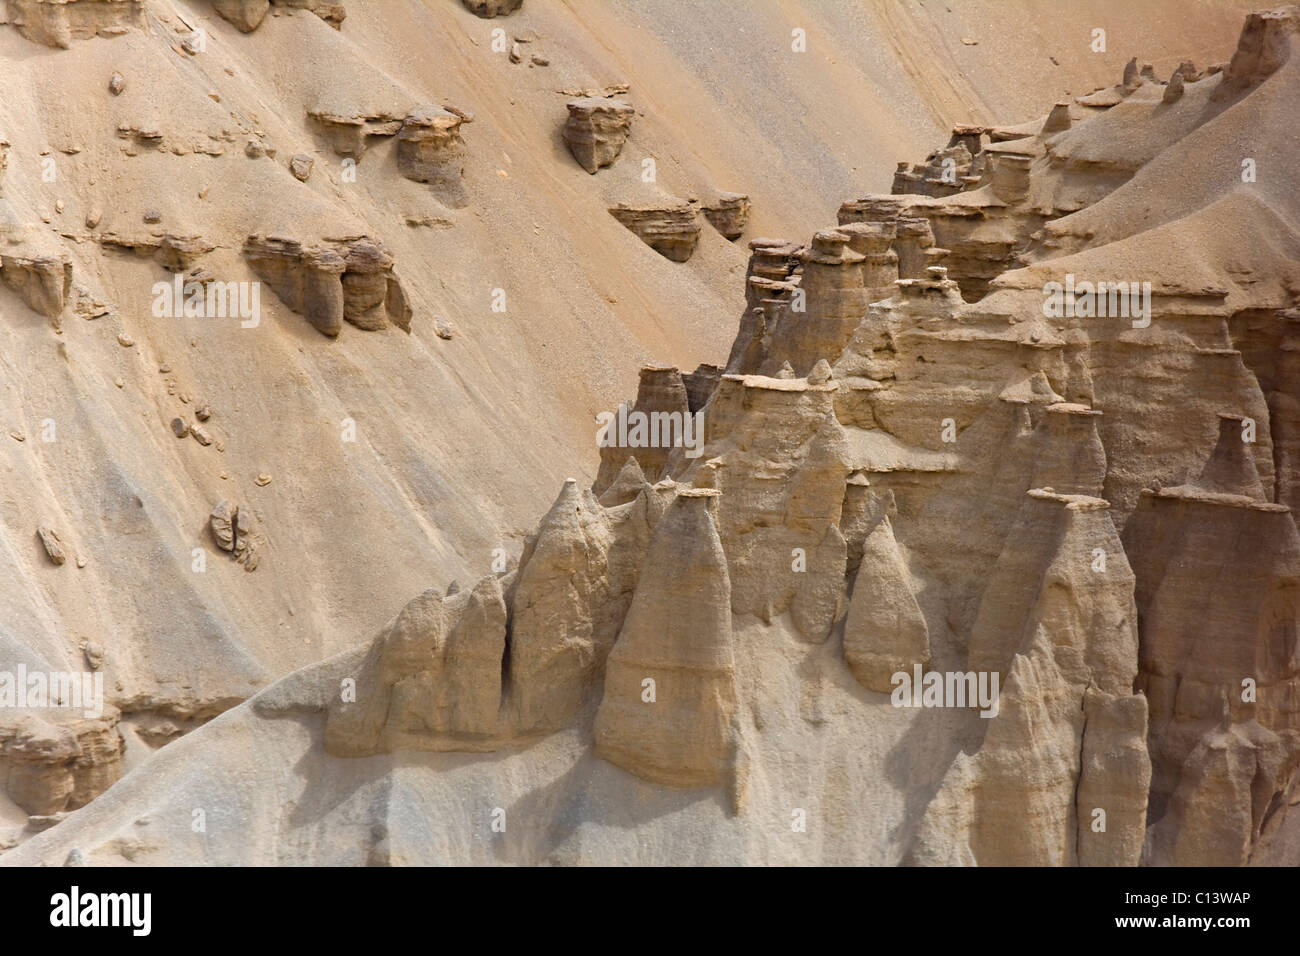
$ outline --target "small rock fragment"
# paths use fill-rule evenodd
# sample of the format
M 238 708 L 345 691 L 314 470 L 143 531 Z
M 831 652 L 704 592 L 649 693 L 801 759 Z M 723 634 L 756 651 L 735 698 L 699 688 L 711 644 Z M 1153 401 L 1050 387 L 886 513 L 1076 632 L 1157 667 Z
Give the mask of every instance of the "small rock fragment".
M 228 502 L 223 500 L 216 505 L 210 513 L 209 524 L 212 535 L 217 546 L 226 551 L 233 551 L 235 543 L 235 520 L 237 508 Z
M 59 537 L 53 529 L 42 524 L 38 529 L 38 535 L 49 559 L 55 566 L 62 566 L 66 560 L 66 555 Z
M 455 333 L 455 327 L 448 321 L 441 318 L 435 319 L 435 331 L 438 337 L 445 340 L 451 340 Z
M 171 428 L 175 436 L 179 439 L 185 438 L 189 433 L 189 427 L 185 421 L 178 417 L 171 420 Z
M 255 479 L 255 484 L 263 487 L 271 483 L 272 479 L 270 475 L 261 472 Z
M 119 72 L 114 72 L 111 77 L 108 85 L 108 89 L 111 94 L 115 96 L 120 95 L 124 88 L 125 84 L 124 78 Z
M 292 174 L 295 178 L 302 182 L 307 182 L 312 174 L 314 163 L 314 159 L 310 156 L 306 154 L 296 154 L 289 160 L 289 167 Z
M 191 436 L 203 446 L 208 446 L 212 444 L 212 438 L 208 432 L 200 425 L 197 424 L 190 427 L 189 432 Z

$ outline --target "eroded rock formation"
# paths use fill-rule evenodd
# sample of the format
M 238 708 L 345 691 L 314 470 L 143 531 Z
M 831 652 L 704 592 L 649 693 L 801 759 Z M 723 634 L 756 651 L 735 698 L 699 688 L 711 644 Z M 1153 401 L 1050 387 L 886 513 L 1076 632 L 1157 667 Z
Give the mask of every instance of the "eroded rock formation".
M 118 726 L 120 713 L 110 705 L 103 708 L 102 716 L 84 716 L 78 710 L 5 710 L 5 720 L 0 724 L 0 779 L 9 798 L 33 818 L 51 817 L 84 806 L 111 786 L 123 773 L 122 760 L 124 745 Z M 72 674 L 72 678 L 80 680 L 82 675 Z
M 26 39 L 48 46 L 67 49 L 75 41 L 97 36 L 106 37 L 120 36 L 129 30 L 144 27 L 144 0 L 7 0 L 8 22 L 17 28 Z
M 734 656 L 727 561 L 710 508 L 721 493 L 714 489 L 687 489 L 678 493 L 657 526 L 646 553 L 632 603 L 606 663 L 604 690 L 594 729 L 596 754 L 646 779 L 672 786 L 707 786 L 723 783 L 730 768 L 734 747 L 732 717 L 735 711 Z
M 212 0 L 214 10 L 223 18 L 245 33 L 253 32 L 260 26 L 273 6 L 286 9 L 302 9 L 314 13 L 326 22 L 337 28 L 346 18 L 345 5 L 337 0 Z
M 733 193 L 724 193 L 711 203 L 706 203 L 702 208 L 703 215 L 716 230 L 728 240 L 734 240 L 742 236 L 750 211 L 750 203 L 747 195 Z
M 379 330 L 391 324 L 409 333 L 412 312 L 399 280 L 392 270 L 393 259 L 381 242 L 367 237 L 328 241 L 313 246 L 288 237 L 254 235 L 245 242 L 243 253 L 252 268 L 290 309 L 304 316 L 313 326 L 327 336 L 337 337 L 346 321 L 363 330 Z
M 407 115 L 397 134 L 397 163 L 402 174 L 410 179 L 432 185 L 435 192 L 445 204 L 454 208 L 463 206 L 469 201 L 462 184 L 464 146 L 459 129 L 466 116 L 437 106 L 425 106 Z
M 609 210 L 611 214 L 658 253 L 675 262 L 685 262 L 691 257 L 699 240 L 700 226 L 696 207 L 688 203 L 664 203 L 645 206 L 633 206 L 621 204 Z
M 635 110 L 628 104 L 616 99 L 591 96 L 571 100 L 567 102 L 568 117 L 562 131 L 563 139 L 577 162 L 589 173 L 594 174 L 602 167 L 612 165 L 620 154 L 626 142 Z

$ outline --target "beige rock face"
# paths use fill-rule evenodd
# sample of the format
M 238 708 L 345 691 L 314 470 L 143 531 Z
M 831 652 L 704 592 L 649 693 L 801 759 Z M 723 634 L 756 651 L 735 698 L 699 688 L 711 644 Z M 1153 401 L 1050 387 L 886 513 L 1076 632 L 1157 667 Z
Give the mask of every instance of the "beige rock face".
M 703 214 L 712 226 L 728 240 L 735 240 L 741 236 L 747 223 L 751 208 L 748 196 L 742 194 L 726 193 L 702 207 Z
M 506 633 L 506 609 L 501 579 L 486 576 L 473 589 L 445 597 L 431 590 L 410 602 L 372 646 L 357 674 L 344 679 L 329 706 L 325 745 L 328 751 L 342 756 L 359 756 L 405 749 L 440 750 L 492 749 L 500 731 L 499 718 Z M 350 678 L 353 688 L 342 685 Z
M 4 284 L 18 293 L 30 308 L 52 320 L 57 320 L 67 304 L 71 295 L 73 271 L 72 263 L 66 255 L 53 255 L 39 254 L 31 255 L 2 253 L 0 257 L 0 278 Z
M 273 6 L 286 10 L 298 9 L 310 11 L 337 28 L 346 18 L 347 12 L 344 4 L 333 0 L 212 0 L 213 9 L 223 18 L 245 33 L 253 32 L 260 26 Z
M 994 571 L 971 638 L 970 669 L 1001 676 L 1002 691 L 977 751 L 959 754 L 921 822 L 913 852 L 915 862 L 961 864 L 1136 865 L 1141 854 L 1150 768 L 1145 742 L 1147 723 L 1146 700 L 1131 691 L 1136 669 L 1137 617 L 1133 595 L 1134 581 L 1103 500 L 1032 491 Z M 1095 549 L 1113 555 L 1103 571 L 1096 571 Z
M 1199 476 L 1187 485 L 1144 492 L 1124 537 L 1138 576 L 1137 599 L 1142 629 L 1139 686 L 1151 702 L 1153 771 L 1148 859 L 1153 863 L 1189 865 L 1238 865 L 1248 860 L 1274 802 L 1282 797 L 1295 766 L 1300 726 L 1300 664 L 1295 655 L 1300 628 L 1300 540 L 1287 507 L 1261 501 L 1261 486 L 1237 416 L 1220 416 L 1220 437 Z
M 838 527 L 848 471 L 843 430 L 834 414 L 835 381 L 813 386 L 804 380 L 724 375 L 709 409 L 705 448 L 691 469 L 716 458 L 724 462 L 715 481 L 724 494 L 718 505 L 718 526 L 730 567 L 732 609 L 736 614 L 757 615 L 767 622 L 788 610 L 799 596 L 801 632 L 807 640 L 824 640 L 828 609 L 843 586 L 847 553 Z
M 623 101 L 598 97 L 583 97 L 567 102 L 568 117 L 562 131 L 563 138 L 574 158 L 588 173 L 595 174 L 600 168 L 612 165 L 620 154 L 626 141 L 635 110 Z
M 642 477 L 657 482 L 662 476 L 675 447 L 679 447 L 684 440 L 692 411 L 686 386 L 679 369 L 649 364 L 641 369 L 637 397 L 630 407 L 625 403 L 612 413 L 613 417 L 606 425 L 600 439 L 600 467 L 592 491 L 602 496 L 621 474 L 627 461 L 635 456 Z
M 28 711 L 7 709 L 4 721 L 0 723 L 0 777 L 9 798 L 27 813 L 34 816 L 48 816 L 74 810 L 89 803 L 116 782 L 122 775 L 123 740 L 118 729 L 120 713 L 108 704 L 100 717 L 83 716 L 84 711 L 46 708 Z M 72 674 L 73 679 L 81 680 L 81 674 Z
M 243 253 L 252 268 L 290 309 L 304 316 L 312 326 L 327 336 L 336 337 L 342 330 L 344 320 L 362 330 L 374 331 L 392 324 L 409 332 L 412 311 L 393 269 L 393 259 L 383 244 L 368 237 L 312 246 L 287 237 L 254 235 L 244 243 Z
M 222 17 L 245 33 L 252 32 L 262 23 L 270 9 L 270 0 L 213 0 L 213 9 Z
M 1224 71 L 1221 89 L 1225 95 L 1256 85 L 1271 75 L 1289 59 L 1293 51 L 1295 37 L 1300 34 L 1300 8 L 1292 5 L 1277 9 L 1248 14 L 1235 53 Z
M 731 724 L 735 710 L 734 655 L 727 560 L 710 509 L 719 492 L 712 490 L 680 491 L 654 531 L 630 608 L 606 664 L 604 693 L 595 722 L 596 754 L 648 780 L 672 786 L 710 786 L 724 782 L 734 748 Z
M 862 267 L 864 256 L 851 248 L 849 236 L 836 230 L 818 232 L 810 247 L 800 254 L 803 269 L 800 291 L 804 294 L 803 302 L 784 305 L 770 337 L 769 356 L 760 370 L 765 374 L 773 374 L 781 363 L 788 361 L 796 375 L 806 376 L 820 359 L 835 360 L 846 346 L 867 304 Z
M 570 478 L 523 554 L 512 603 L 508 692 L 519 731 L 556 731 L 569 723 L 598 682 L 629 603 L 648 539 L 651 495 L 643 493 L 616 519 Z
M 860 555 L 852 599 L 844 626 L 844 653 L 847 664 L 858 682 L 872 690 L 888 693 L 895 686 L 891 678 L 898 672 L 913 673 L 914 667 L 927 668 L 930 662 L 928 627 L 914 595 L 905 563 L 899 552 L 890 521 L 881 502 L 874 501 L 870 510 L 875 522 L 861 542 Z
M 88 39 L 97 36 L 107 37 L 118 36 L 130 30 L 144 27 L 144 3 L 140 0 L 8 0 L 7 12 L 10 21 L 28 40 L 57 48 L 69 48 L 73 41 Z
M 402 174 L 412 180 L 431 184 L 438 198 L 452 208 L 464 207 L 469 201 L 462 183 L 465 147 L 459 130 L 465 116 L 437 106 L 426 106 L 407 115 L 397 135 L 397 163 Z
M 675 262 L 686 262 L 694 252 L 699 239 L 700 225 L 696 209 L 692 204 L 662 203 L 646 206 L 632 206 L 621 204 L 608 210 L 614 217 L 658 253 Z

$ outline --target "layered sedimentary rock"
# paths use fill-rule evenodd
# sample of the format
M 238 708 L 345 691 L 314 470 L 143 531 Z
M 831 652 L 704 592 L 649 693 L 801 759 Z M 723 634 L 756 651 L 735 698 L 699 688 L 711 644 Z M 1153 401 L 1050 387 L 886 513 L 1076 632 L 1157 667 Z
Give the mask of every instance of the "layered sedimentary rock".
M 596 754 L 648 780 L 673 786 L 709 786 L 724 782 L 734 748 L 732 721 L 736 703 L 727 560 L 709 506 L 720 493 L 715 490 L 684 490 L 678 494 L 655 530 L 626 619 L 606 663 L 604 690 L 594 729 Z
M 182 235 L 166 234 L 159 240 L 156 255 L 157 260 L 164 269 L 171 272 L 187 272 L 194 267 L 198 260 L 215 248 L 215 244 L 200 235 Z
M 1136 671 L 1137 617 L 1133 596 L 1134 580 L 1103 500 L 1034 490 L 1028 497 L 995 570 L 972 634 L 969 669 L 999 677 L 1002 689 L 990 714 L 972 718 L 987 723 L 979 748 L 959 754 L 922 819 L 912 853 L 914 862 L 960 864 L 1136 865 L 1142 849 L 1150 768 L 1146 749 L 1147 700 L 1131 691 Z M 1110 555 L 1103 572 L 1096 570 L 1095 551 Z
M 692 256 L 699 239 L 700 225 L 696 207 L 688 203 L 663 203 L 646 206 L 633 206 L 621 204 L 609 210 L 611 214 L 658 253 L 675 262 L 685 262 Z
M 563 139 L 577 162 L 589 173 L 594 174 L 601 168 L 613 164 L 625 145 L 635 110 L 623 101 L 593 96 L 574 99 L 567 103 L 568 117 L 562 131 Z
M 131 29 L 139 29 L 144 27 L 144 3 L 140 0 L 7 0 L 8 22 L 15 26 L 27 40 L 58 48 L 69 48 L 74 40 L 85 40 L 96 36 L 107 37 L 119 36 Z
M 7 286 L 17 292 L 29 307 L 50 319 L 57 320 L 70 300 L 73 274 L 72 262 L 66 253 L 29 253 L 20 249 L 0 254 L 0 279 Z
M 808 613 L 795 615 L 796 626 L 805 640 L 824 641 L 836 609 L 838 593 L 844 585 L 847 551 L 838 525 L 849 471 L 843 430 L 834 415 L 835 380 L 813 385 L 806 380 L 727 375 L 722 378 L 709 409 L 707 439 L 702 454 L 690 464 L 681 459 L 687 477 L 715 459 L 722 459 L 713 482 L 724 493 L 718 504 L 718 525 L 730 564 L 732 611 L 770 621 L 799 602 Z
M 862 267 L 866 256 L 851 249 L 851 236 L 837 230 L 825 230 L 816 234 L 811 245 L 800 254 L 802 270 L 798 296 L 772 310 L 777 320 L 767 329 L 768 355 L 759 368 L 762 373 L 772 375 L 782 362 L 789 362 L 796 375 L 806 375 L 820 359 L 833 361 L 847 344 L 865 309 L 868 299 Z
M 244 255 L 253 269 L 291 310 L 303 315 L 316 329 L 329 336 L 336 336 L 341 332 L 344 315 L 344 302 L 342 277 L 347 265 L 337 250 L 307 246 L 296 240 L 284 237 L 252 236 L 245 244 Z
M 750 240 L 749 245 L 751 252 L 746 275 L 746 302 L 752 307 L 760 304 L 761 300 L 767 297 L 769 292 L 779 287 L 784 288 L 801 265 L 799 257 L 802 248 L 799 244 L 766 237 Z
M 254 235 L 245 242 L 243 253 L 252 268 L 290 309 L 302 315 L 323 334 L 333 337 L 340 333 L 345 320 L 361 329 L 372 330 L 384 328 L 390 323 L 409 333 L 411 310 L 399 281 L 392 270 L 393 259 L 381 243 L 368 237 L 325 242 L 320 245 L 310 245 L 288 237 Z
M 682 382 L 687 394 L 687 399 L 690 412 L 694 413 L 702 410 L 710 399 L 720 380 L 723 371 L 719 366 L 705 363 L 701 363 L 694 372 L 682 374 Z
M 358 328 L 371 331 L 382 329 L 391 323 L 409 333 L 410 327 L 411 311 L 398 278 L 393 272 L 394 259 L 382 244 L 364 237 L 348 243 L 344 257 L 345 270 L 342 276 L 344 319 Z
M 372 114 L 357 112 L 340 112 L 328 109 L 315 109 L 307 111 L 309 118 L 321 132 L 332 150 L 339 156 L 347 159 L 360 160 L 367 150 L 370 138 L 395 136 L 400 132 L 405 121 L 404 116 L 388 112 Z
M 635 456 L 628 456 L 616 476 L 600 493 L 598 499 L 605 508 L 618 506 L 632 501 L 650 486 Z
M 446 204 L 455 208 L 464 206 L 469 200 L 462 183 L 465 149 L 460 131 L 465 116 L 437 106 L 426 106 L 407 114 L 397 135 L 397 161 L 399 169 L 408 179 L 430 184 L 439 198 Z
M 1275 484 L 1272 499 L 1290 507 L 1294 513 L 1300 506 L 1300 399 L 1291 385 L 1300 377 L 1300 310 L 1248 309 L 1232 314 L 1229 326 L 1233 346 L 1241 352 L 1242 360 L 1256 378 L 1263 393 L 1268 413 L 1268 436 L 1271 441 L 1273 472 Z
M 648 365 L 641 368 L 637 397 L 632 405 L 622 404 L 603 428 L 600 438 L 600 467 L 592 488 L 597 495 L 601 495 L 620 472 L 629 457 L 635 456 L 642 471 L 652 483 L 659 480 L 674 450 L 688 438 L 686 429 L 694 429 L 690 396 L 680 371 L 674 367 Z
M 1261 485 L 1238 416 L 1221 416 L 1219 440 L 1201 472 L 1188 484 L 1144 492 L 1124 537 L 1137 577 L 1137 603 L 1142 634 L 1139 685 L 1151 703 L 1153 770 L 1148 862 L 1181 865 L 1238 865 L 1247 861 L 1269 814 L 1276 810 L 1300 757 L 1300 539 L 1288 507 L 1263 501 Z
M 109 704 L 100 716 L 82 716 L 86 711 L 44 708 L 40 710 L 10 711 L 0 726 L 0 779 L 9 798 L 25 812 L 35 817 L 46 817 L 77 809 L 107 790 L 123 773 L 122 760 L 124 745 L 118 726 L 120 713 Z M 72 679 L 81 680 L 82 674 L 71 674 Z
M 748 196 L 741 194 L 725 193 L 712 202 L 703 205 L 702 210 L 704 216 L 714 228 L 728 240 L 734 240 L 742 236 L 750 211 L 750 204 Z

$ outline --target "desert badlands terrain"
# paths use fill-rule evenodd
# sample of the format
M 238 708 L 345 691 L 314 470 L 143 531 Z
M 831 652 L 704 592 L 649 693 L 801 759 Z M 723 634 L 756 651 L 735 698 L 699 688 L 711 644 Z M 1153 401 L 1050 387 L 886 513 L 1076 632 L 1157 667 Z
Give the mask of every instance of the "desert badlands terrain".
M 767 864 L 1173 866 L 1300 865 L 1300 9 L 1229 0 L 0 0 L 0 865 Z

